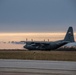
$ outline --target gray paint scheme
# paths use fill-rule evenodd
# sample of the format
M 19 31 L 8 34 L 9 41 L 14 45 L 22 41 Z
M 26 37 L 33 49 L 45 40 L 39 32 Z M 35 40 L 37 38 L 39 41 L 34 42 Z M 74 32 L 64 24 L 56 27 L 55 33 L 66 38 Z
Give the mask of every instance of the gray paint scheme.
M 73 29 L 74 28 L 70 27 L 69 28 L 66 35 L 64 39 L 65 41 L 69 41 L 70 39 L 70 42 L 75 42 L 74 38 Z
M 30 42 L 32 41 L 27 41 L 25 46 L 23 47 L 29 50 L 44 50 L 48 51 L 49 50 L 53 50 L 58 48 L 70 42 L 74 42 L 74 38 L 73 29 L 72 27 L 69 27 L 65 37 L 63 40 L 61 40 L 53 42 L 45 42 L 47 41 L 42 42 L 34 41 Z

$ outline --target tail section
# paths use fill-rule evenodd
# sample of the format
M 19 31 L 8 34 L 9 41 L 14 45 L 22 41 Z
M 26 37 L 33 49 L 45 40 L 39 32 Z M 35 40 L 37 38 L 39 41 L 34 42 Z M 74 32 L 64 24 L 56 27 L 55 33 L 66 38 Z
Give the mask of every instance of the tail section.
M 73 29 L 72 27 L 69 27 L 65 37 L 64 40 L 64 41 L 75 42 L 74 38 Z

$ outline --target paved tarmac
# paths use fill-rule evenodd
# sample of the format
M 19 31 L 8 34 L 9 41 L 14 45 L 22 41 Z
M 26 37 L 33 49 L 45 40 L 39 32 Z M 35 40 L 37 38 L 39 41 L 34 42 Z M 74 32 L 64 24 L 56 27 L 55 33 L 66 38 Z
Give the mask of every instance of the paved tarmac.
M 10 60 L 6 59 L 0 59 L 0 75 L 76 75 L 76 62 L 66 61 L 50 61 L 36 60 L 18 60 L 8 59 Z

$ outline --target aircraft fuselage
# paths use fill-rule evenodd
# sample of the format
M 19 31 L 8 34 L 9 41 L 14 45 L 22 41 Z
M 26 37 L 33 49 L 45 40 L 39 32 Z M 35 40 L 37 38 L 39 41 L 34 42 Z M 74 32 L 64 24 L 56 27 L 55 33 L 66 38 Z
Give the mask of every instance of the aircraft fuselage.
M 47 51 L 51 50 L 56 49 L 61 46 L 67 44 L 69 42 L 64 41 L 61 41 L 57 42 L 52 42 L 46 43 L 48 42 L 40 43 L 41 42 L 37 43 L 38 42 L 34 43 L 36 42 L 31 42 L 27 43 L 25 43 L 27 44 L 23 47 L 29 50 L 47 50 Z

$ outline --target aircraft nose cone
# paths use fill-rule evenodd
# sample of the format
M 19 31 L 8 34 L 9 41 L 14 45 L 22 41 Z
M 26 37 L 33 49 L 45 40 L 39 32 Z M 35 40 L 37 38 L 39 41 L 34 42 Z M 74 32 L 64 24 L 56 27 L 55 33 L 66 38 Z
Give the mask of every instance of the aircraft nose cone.
M 24 44 L 23 48 L 27 48 L 26 44 L 25 46 Z
M 25 45 L 24 48 L 29 49 L 31 49 L 33 47 L 29 45 Z

